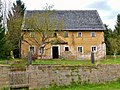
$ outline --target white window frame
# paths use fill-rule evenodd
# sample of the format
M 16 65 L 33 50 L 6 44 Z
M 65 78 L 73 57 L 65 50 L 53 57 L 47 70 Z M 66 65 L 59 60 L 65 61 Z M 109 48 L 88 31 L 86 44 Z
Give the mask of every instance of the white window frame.
M 91 33 L 91 37 L 93 37 L 96 37 L 96 33 L 95 32 L 92 32 Z M 93 33 L 94 33 L 94 36 L 93 35 Z
M 82 37 L 82 32 L 77 32 L 77 37 Z M 81 33 L 81 36 L 79 36 L 79 33 Z
M 29 50 L 30 52 L 30 47 L 34 47 L 34 52 L 32 53 L 35 53 L 36 52 L 35 47 L 36 46 L 29 46 Z
M 91 52 L 97 52 L 97 46 L 92 46 L 91 47 Z M 96 51 L 92 51 L 92 48 L 95 47 L 96 47 Z
M 82 54 L 84 53 L 83 48 L 83 46 L 79 46 L 77 47 L 77 52 L 79 52 L 78 50 L 80 50 L 78 48 L 81 47 L 82 47 L 82 52 L 79 53 L 83 53 Z
M 65 48 L 68 47 L 68 51 L 70 51 L 70 47 L 68 46 L 64 46 L 64 50 L 65 52 Z

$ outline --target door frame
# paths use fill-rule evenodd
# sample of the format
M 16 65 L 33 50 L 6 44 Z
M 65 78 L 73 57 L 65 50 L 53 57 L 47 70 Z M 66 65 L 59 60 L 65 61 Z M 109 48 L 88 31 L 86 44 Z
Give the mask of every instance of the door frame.
M 58 47 L 58 54 L 60 57 L 60 45 L 52 45 L 51 48 L 51 58 L 53 58 L 53 51 L 52 53 L 53 47 Z

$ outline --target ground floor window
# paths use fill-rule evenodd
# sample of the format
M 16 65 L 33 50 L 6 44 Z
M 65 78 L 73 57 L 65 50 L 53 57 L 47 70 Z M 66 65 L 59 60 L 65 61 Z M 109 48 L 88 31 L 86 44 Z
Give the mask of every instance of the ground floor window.
M 39 49 L 39 53 L 42 54 L 44 53 L 44 47 L 40 47 Z
M 96 52 L 97 51 L 97 47 L 96 46 L 92 46 L 91 49 L 92 52 Z
M 64 50 L 67 51 L 69 51 L 69 46 L 65 46 Z
M 34 53 L 34 47 L 32 46 L 30 46 L 29 51 L 32 51 L 30 52 Z
M 78 46 L 77 50 L 79 51 L 77 52 L 83 53 L 83 46 Z

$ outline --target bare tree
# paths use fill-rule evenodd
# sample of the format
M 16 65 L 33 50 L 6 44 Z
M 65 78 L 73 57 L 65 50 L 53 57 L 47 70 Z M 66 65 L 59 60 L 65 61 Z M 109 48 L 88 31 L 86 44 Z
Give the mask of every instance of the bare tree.
M 50 44 L 53 40 L 57 38 L 58 37 L 54 38 L 51 39 L 52 36 L 53 38 L 53 32 L 54 34 L 55 30 L 62 30 L 63 26 L 63 22 L 62 20 L 58 21 L 56 19 L 54 16 L 55 12 L 56 14 L 55 10 L 50 10 L 49 11 L 50 7 L 46 8 L 48 7 L 44 8 L 47 9 L 40 12 L 36 13 L 33 15 L 30 16 L 32 17 L 25 17 L 25 27 L 26 29 L 31 31 L 31 34 L 32 32 L 34 36 L 31 37 L 33 38 L 30 38 L 31 41 L 36 43 L 38 48 L 37 51 L 37 53 L 39 49 L 41 53 L 40 54 L 41 58 L 42 58 L 44 51 L 45 50 L 49 48 L 45 48 L 46 46 L 46 45 Z M 26 38 L 22 39 L 25 40 L 25 39 Z

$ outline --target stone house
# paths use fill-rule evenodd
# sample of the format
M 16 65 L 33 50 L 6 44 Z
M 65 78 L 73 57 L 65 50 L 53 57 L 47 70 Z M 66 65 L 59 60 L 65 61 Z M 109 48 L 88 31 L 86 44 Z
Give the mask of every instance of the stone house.
M 58 37 L 59 39 L 59 43 L 56 44 L 52 43 L 51 43 L 44 48 L 40 49 L 37 51 L 38 48 L 42 48 L 41 47 L 37 47 L 37 45 L 31 41 L 29 40 L 27 41 L 31 43 L 31 46 L 25 42 L 22 42 L 21 47 L 21 54 L 25 57 L 29 56 L 28 55 L 28 51 L 32 51 L 33 53 L 37 53 L 37 58 L 41 57 L 39 56 L 41 52 L 45 52 L 43 54 L 43 58 L 46 59 L 53 59 L 62 58 L 76 60 L 89 60 L 91 57 L 91 52 L 94 52 L 95 56 L 95 59 L 101 59 L 105 57 L 106 55 L 106 46 L 104 40 L 104 31 L 105 29 L 101 19 L 97 11 L 95 10 L 60 10 L 56 11 L 55 15 L 57 19 L 62 19 L 64 22 L 64 27 L 63 27 L 61 32 L 58 32 L 58 30 L 54 30 L 54 35 Z M 41 11 L 37 11 L 33 10 L 35 11 L 27 11 L 25 15 L 26 17 L 36 12 L 43 12 Z M 31 35 L 31 34 L 30 30 L 23 29 L 23 30 L 21 31 L 29 33 L 26 35 Z M 48 48 L 49 46 L 49 49 L 45 50 L 45 48 Z

